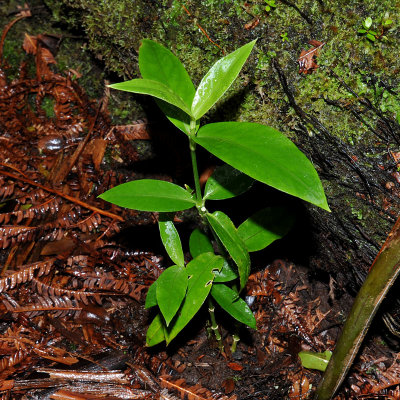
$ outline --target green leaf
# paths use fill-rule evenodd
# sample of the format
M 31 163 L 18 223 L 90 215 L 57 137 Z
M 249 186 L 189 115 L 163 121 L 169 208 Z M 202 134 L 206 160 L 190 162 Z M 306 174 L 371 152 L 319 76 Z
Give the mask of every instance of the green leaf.
M 332 351 L 327 350 L 323 353 L 319 353 L 308 351 L 302 351 L 298 354 L 301 360 L 302 366 L 306 368 L 319 370 L 321 371 L 325 371 L 332 355 Z
M 329 209 L 321 182 L 315 169 L 307 158 L 292 142 L 281 133 L 270 127 L 254 123 L 223 122 L 204 125 L 199 131 L 194 140 L 210 152 L 235 168 L 260 181 L 277 189 L 307 201 L 329 211 Z
M 368 31 L 365 29 L 358 29 L 358 33 L 365 33 Z
M 178 211 L 190 208 L 195 205 L 195 201 L 191 195 L 183 188 L 169 182 L 149 179 L 143 179 L 129 182 L 119 185 L 105 192 L 99 196 L 102 199 L 110 202 L 119 206 L 142 211 L 159 212 L 165 212 Z
M 212 214 L 208 213 L 206 216 L 211 226 L 238 267 L 240 282 L 240 289 L 243 289 L 247 281 L 250 271 L 250 259 L 249 254 L 244 243 L 240 237 L 234 225 L 227 215 L 219 211 L 217 211 Z
M 231 85 L 238 75 L 243 65 L 249 56 L 251 51 L 255 44 L 256 40 L 254 40 L 219 60 L 215 63 L 203 78 L 200 83 L 195 94 L 191 108 L 193 117 L 197 120 L 203 116 L 222 96 Z
M 287 234 L 293 225 L 295 218 L 292 212 L 283 207 L 268 207 L 257 212 L 241 224 L 238 228 L 238 233 L 244 242 L 249 252 L 262 250 L 276 240 L 281 238 Z
M 221 271 L 215 274 L 214 282 L 228 282 L 233 280 L 237 278 L 238 276 L 237 272 L 233 269 L 231 264 L 226 260 L 224 258 L 224 263 L 222 267 Z
M 167 325 L 168 326 L 178 310 L 185 296 L 188 283 L 188 275 L 186 269 L 178 265 L 174 265 L 166 269 L 157 280 L 156 295 L 158 305 Z
M 139 66 L 142 77 L 148 79 L 160 82 L 167 86 L 183 100 L 190 110 L 195 92 L 195 88 L 186 70 L 180 61 L 171 51 L 154 41 L 145 39 L 142 42 L 139 52 Z M 188 135 L 190 131 L 190 118 L 187 113 L 172 105 L 161 100 L 156 100 L 158 105 L 171 122 Z
M 147 309 L 157 305 L 156 290 L 157 285 L 157 281 L 155 281 L 149 288 L 146 297 L 145 304 L 145 308 Z
M 195 93 L 195 88 L 188 73 L 183 65 L 177 57 L 168 49 L 152 40 L 143 39 L 139 51 L 139 67 L 142 77 L 146 79 L 157 81 L 165 85 L 182 99 L 188 107 L 190 107 Z
M 219 200 L 231 198 L 239 195 L 247 191 L 253 184 L 254 180 L 250 177 L 238 170 L 233 168 L 228 163 L 222 166 L 217 168 L 210 178 L 206 181 L 204 199 L 213 200 Z
M 215 284 L 212 286 L 211 293 L 212 297 L 216 300 L 218 304 L 234 318 L 238 321 L 256 330 L 256 321 L 254 316 L 252 312 L 245 301 L 238 296 L 238 294 L 227 286 L 222 284 Z
M 215 272 L 221 269 L 223 262 L 223 258 L 211 253 L 203 253 L 187 264 L 186 270 L 189 277 L 187 293 L 185 299 L 179 312 L 166 331 L 166 339 L 168 345 L 177 335 L 190 321 L 199 310 L 210 292 Z
M 165 340 L 165 336 L 164 332 L 165 330 L 165 325 L 162 317 L 161 314 L 157 314 L 148 328 L 146 336 L 146 345 L 149 347 L 156 345 Z
M 214 253 L 213 245 L 212 244 L 207 235 L 203 232 L 196 228 L 192 233 L 189 240 L 189 246 L 190 252 L 193 258 L 195 258 L 201 254 L 203 253 L 207 253 L 209 252 Z
M 160 214 L 158 223 L 159 225 L 160 235 L 164 246 L 169 256 L 174 263 L 184 268 L 184 256 L 183 252 L 180 238 L 174 224 L 171 220 L 164 219 L 165 215 Z
M 160 99 L 177 107 L 189 115 L 191 115 L 191 111 L 180 96 L 174 92 L 167 86 L 165 84 L 155 80 L 145 79 L 135 79 L 127 81 L 108 85 L 111 88 L 134 93 L 150 95 L 156 98 Z
M 366 29 L 369 29 L 372 25 L 373 20 L 372 19 L 371 17 L 368 17 L 365 19 L 363 24 Z
M 367 38 L 368 39 L 373 42 L 375 42 L 376 38 L 375 36 L 369 33 L 368 32 L 366 36 Z

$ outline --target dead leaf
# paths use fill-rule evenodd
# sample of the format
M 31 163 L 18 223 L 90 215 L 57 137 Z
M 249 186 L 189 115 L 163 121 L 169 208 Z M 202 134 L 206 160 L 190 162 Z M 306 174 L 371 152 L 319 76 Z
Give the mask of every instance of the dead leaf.
M 319 51 L 325 44 L 325 43 L 313 39 L 308 42 L 313 47 L 308 50 L 302 50 L 298 59 L 299 67 L 299 73 L 309 74 L 316 70 L 318 66 L 315 60 L 319 53 Z
M 235 371 L 239 371 L 243 370 L 243 366 L 239 364 L 234 362 L 231 362 L 226 365 L 231 369 Z

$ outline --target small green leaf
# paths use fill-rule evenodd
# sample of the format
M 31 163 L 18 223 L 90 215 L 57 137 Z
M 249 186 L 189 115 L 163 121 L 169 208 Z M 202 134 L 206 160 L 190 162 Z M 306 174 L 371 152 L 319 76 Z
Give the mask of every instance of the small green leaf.
M 376 31 L 369 30 L 371 31 L 368 32 L 372 35 L 377 36 L 378 35 Z
M 216 300 L 218 304 L 234 318 L 238 321 L 256 330 L 256 321 L 254 316 L 252 312 L 245 301 L 239 297 L 237 293 L 225 285 L 221 284 L 214 284 L 211 290 L 212 297 Z
M 119 185 L 105 192 L 99 196 L 102 199 L 110 202 L 119 206 L 142 211 L 159 212 L 165 212 L 178 211 L 190 208 L 195 205 L 195 201 L 191 195 L 183 188 L 169 182 L 149 179 L 143 179 L 129 182 Z
M 224 122 L 209 124 L 201 127 L 194 140 L 210 152 L 235 168 L 260 181 L 277 189 L 307 201 L 329 211 L 329 209 L 321 182 L 315 169 L 307 158 L 292 142 L 281 133 L 270 127 L 254 123 L 238 122 Z
M 165 329 L 165 325 L 162 317 L 161 314 L 157 314 L 148 328 L 146 336 L 146 346 L 150 347 L 158 344 L 164 340 L 165 340 L 165 335 L 164 333 Z
M 147 309 L 157 305 L 156 290 L 157 285 L 157 281 L 155 281 L 149 288 L 146 297 L 145 304 L 145 308 Z
M 154 80 L 144 79 L 133 79 L 133 80 L 107 85 L 111 88 L 123 91 L 134 93 L 149 95 L 162 100 L 173 105 L 177 107 L 186 113 L 191 116 L 191 111 L 180 96 L 174 92 L 167 86 L 164 84 Z
M 211 226 L 234 261 L 238 267 L 240 282 L 240 289 L 242 290 L 247 282 L 250 271 L 250 257 L 245 245 L 239 235 L 233 223 L 226 214 L 220 211 L 217 211 L 212 214 L 208 213 L 206 216 Z
M 365 29 L 358 29 L 358 33 L 365 33 L 368 31 Z
M 166 269 L 157 280 L 156 295 L 158 305 L 167 325 L 168 326 L 178 310 L 185 296 L 188 283 L 188 275 L 186 269 L 178 265 L 174 265 Z
M 210 252 L 213 253 L 214 251 L 213 246 L 207 235 L 203 232 L 196 228 L 192 233 L 189 240 L 189 246 L 190 252 L 193 258 L 195 258 L 201 254 Z
M 227 164 L 217 168 L 210 178 L 207 180 L 205 188 L 204 199 L 213 200 L 219 200 L 231 198 L 239 195 L 247 191 L 253 184 L 254 180 L 245 174 Z
M 303 367 L 311 369 L 315 369 L 321 371 L 325 371 L 332 355 L 332 351 L 327 350 L 323 353 L 319 353 L 308 351 L 302 351 L 298 354 L 301 360 Z
M 215 63 L 203 78 L 200 83 L 195 94 L 191 108 L 193 117 L 197 120 L 201 118 L 222 96 L 231 85 L 238 75 L 243 65 L 249 56 L 251 51 L 255 44 L 256 40 L 254 40 L 219 60 Z
M 166 85 L 175 93 L 180 96 L 190 110 L 195 92 L 194 86 L 186 70 L 180 61 L 170 50 L 151 40 L 144 39 L 142 42 L 139 52 L 139 66 L 142 77 L 146 79 L 154 80 Z M 172 123 L 187 134 L 190 132 L 190 119 L 189 115 L 178 108 L 162 100 L 156 100 L 157 104 Z
M 184 268 L 184 256 L 183 252 L 180 238 L 178 233 L 175 227 L 174 223 L 166 218 L 164 219 L 165 215 L 160 214 L 158 223 L 159 225 L 160 235 L 164 246 L 169 256 L 174 263 Z
M 365 28 L 368 29 L 372 26 L 372 23 L 373 21 L 371 17 L 367 17 L 364 21 L 364 23 L 363 23 Z
M 187 264 L 186 270 L 189 277 L 187 293 L 184 301 L 178 313 L 166 331 L 166 339 L 168 345 L 177 335 L 190 321 L 199 310 L 207 297 L 211 289 L 215 271 L 220 270 L 223 263 L 223 258 L 211 253 L 203 253 Z
M 293 214 L 287 209 L 283 207 L 268 207 L 257 212 L 241 224 L 238 228 L 238 233 L 244 242 L 249 252 L 252 252 L 262 250 L 276 240 L 281 238 L 287 234 L 293 225 L 295 219 Z
M 385 20 L 383 24 L 385 26 L 391 25 L 393 22 L 392 20 L 388 19 L 389 20 Z
M 222 267 L 221 271 L 215 274 L 214 282 L 228 282 L 233 280 L 237 278 L 238 276 L 237 272 L 233 269 L 231 265 L 228 261 L 224 259 L 224 263 Z
M 375 42 L 376 38 L 375 36 L 369 33 L 368 32 L 366 36 L 367 38 L 368 39 L 373 42 Z

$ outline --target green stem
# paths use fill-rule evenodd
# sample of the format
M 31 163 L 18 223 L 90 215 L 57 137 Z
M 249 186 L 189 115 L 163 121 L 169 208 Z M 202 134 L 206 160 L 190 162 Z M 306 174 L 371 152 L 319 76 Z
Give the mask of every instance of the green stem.
M 400 218 L 399 218 L 380 251 L 370 269 L 369 273 L 358 294 L 348 317 L 322 380 L 315 394 L 314 400 L 328 400 L 332 398 L 344 379 L 351 365 L 367 332 L 373 318 L 378 308 L 386 294 L 400 272 Z
M 222 353 L 224 352 L 224 348 L 221 335 L 219 331 L 219 329 L 215 316 L 215 307 L 210 297 L 208 299 L 208 309 L 210 317 L 211 324 L 211 328 L 214 333 L 215 337 L 217 341 L 220 352 Z
M 189 136 L 189 144 L 191 156 L 192 166 L 194 181 L 195 185 L 196 197 L 198 204 L 198 206 L 201 206 L 203 202 L 201 190 L 197 163 L 196 150 L 196 144 L 193 139 Z

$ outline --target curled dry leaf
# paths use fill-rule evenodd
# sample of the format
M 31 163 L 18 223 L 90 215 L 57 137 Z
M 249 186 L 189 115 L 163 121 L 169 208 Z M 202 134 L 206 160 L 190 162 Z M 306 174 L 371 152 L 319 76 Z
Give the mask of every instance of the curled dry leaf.
M 299 73 L 309 74 L 316 70 L 318 66 L 315 60 L 319 53 L 319 50 L 326 44 L 317 40 L 310 40 L 308 43 L 313 47 L 308 50 L 302 50 L 298 59 L 299 67 Z

